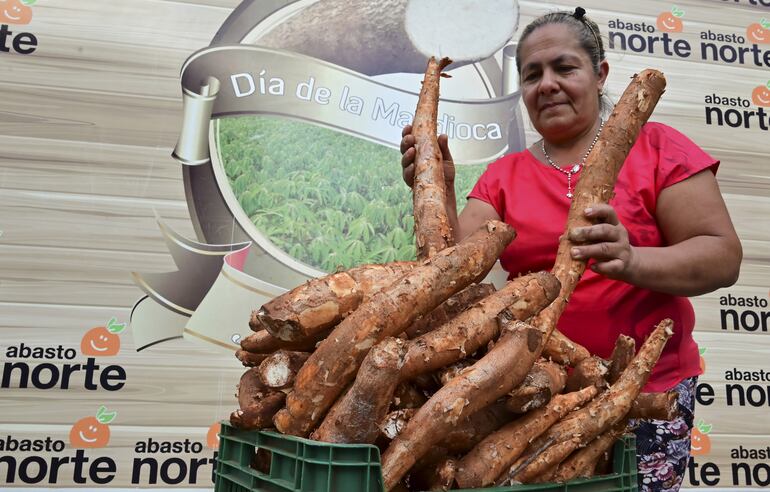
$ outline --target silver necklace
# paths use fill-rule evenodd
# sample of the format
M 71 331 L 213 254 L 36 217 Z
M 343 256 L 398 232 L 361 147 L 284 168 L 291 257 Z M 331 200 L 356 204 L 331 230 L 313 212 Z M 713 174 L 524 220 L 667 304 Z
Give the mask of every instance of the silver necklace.
M 579 162 L 566 169 L 559 166 L 553 161 L 546 151 L 545 146 L 545 140 L 541 140 L 541 149 L 548 164 L 560 172 L 566 175 L 568 180 L 568 189 L 566 196 L 571 199 L 573 196 L 571 182 L 572 175 L 577 173 L 583 167 L 588 156 L 598 140 L 603 128 L 604 122 L 601 118 L 600 121 L 600 126 L 593 140 Z

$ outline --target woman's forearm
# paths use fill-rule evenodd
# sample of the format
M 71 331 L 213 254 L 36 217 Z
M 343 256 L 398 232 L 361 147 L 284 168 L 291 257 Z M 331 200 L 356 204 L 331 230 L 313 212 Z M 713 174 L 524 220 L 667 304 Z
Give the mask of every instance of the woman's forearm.
M 479 199 L 469 198 L 462 211 L 459 215 L 457 214 L 456 199 L 454 187 L 447 187 L 447 214 L 456 242 L 460 242 L 466 237 L 475 231 L 489 220 L 502 220 L 495 210 L 493 206 Z
M 661 247 L 634 247 L 630 266 L 626 280 L 639 287 L 680 296 L 697 296 L 734 284 L 738 277 L 742 255 L 740 243 L 732 239 L 719 236 L 696 236 L 671 246 Z

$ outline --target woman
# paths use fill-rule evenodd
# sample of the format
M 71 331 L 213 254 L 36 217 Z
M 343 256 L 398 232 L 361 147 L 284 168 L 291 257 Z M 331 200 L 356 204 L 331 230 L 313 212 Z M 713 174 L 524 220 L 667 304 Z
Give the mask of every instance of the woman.
M 563 333 L 601 357 L 608 358 L 619 334 L 632 336 L 639 347 L 658 321 L 668 317 L 675 321 L 675 334 L 666 347 L 644 391 L 679 390 L 681 417 L 671 422 L 645 421 L 637 429 L 639 477 L 641 491 L 678 490 L 687 465 L 693 416 L 695 381 L 700 372 L 698 348 L 692 337 L 695 316 L 687 297 L 703 294 L 735 283 L 743 253 L 714 176 L 719 163 L 677 131 L 660 123 L 645 124 L 621 171 L 612 201 L 587 208 L 584 214 L 596 224 L 568 232 L 573 239 L 587 244 L 572 249 L 573 258 L 588 260 L 589 268 L 574 292 L 558 326 Z M 582 164 L 602 131 L 601 106 L 602 92 L 609 70 L 597 25 L 586 18 L 580 7 L 574 13 L 558 12 L 537 18 L 523 31 L 518 45 L 517 60 L 522 98 L 532 122 L 542 139 L 523 152 L 508 155 L 489 165 L 468 197 L 467 205 L 457 217 L 453 182 L 454 170 L 445 135 L 440 136 L 448 195 L 448 214 L 458 241 L 489 219 L 503 220 L 516 228 L 518 236 L 499 259 L 510 275 L 552 268 L 573 192 Z M 405 128 L 401 145 L 404 179 L 410 186 L 413 179 L 414 141 L 410 127 Z

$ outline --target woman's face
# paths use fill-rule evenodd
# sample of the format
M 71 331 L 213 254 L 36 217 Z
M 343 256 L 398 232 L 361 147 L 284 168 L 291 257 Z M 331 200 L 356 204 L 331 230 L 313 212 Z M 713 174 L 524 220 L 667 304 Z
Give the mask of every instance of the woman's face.
M 534 30 L 526 39 L 520 51 L 521 81 L 522 97 L 533 125 L 546 140 L 556 142 L 577 136 L 591 128 L 598 118 L 600 109 L 598 94 L 604 83 L 608 70 L 608 63 L 603 60 L 598 76 L 593 70 L 589 56 L 581 47 L 572 28 L 563 24 L 548 24 Z

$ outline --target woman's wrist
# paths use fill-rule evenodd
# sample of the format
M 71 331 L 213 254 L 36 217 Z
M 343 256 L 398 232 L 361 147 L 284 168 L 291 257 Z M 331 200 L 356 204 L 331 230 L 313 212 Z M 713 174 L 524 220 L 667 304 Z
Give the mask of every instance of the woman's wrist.
M 629 245 L 629 255 L 624 276 L 624 281 L 633 285 L 637 285 L 641 282 L 643 267 L 642 255 L 641 255 L 638 247 Z

